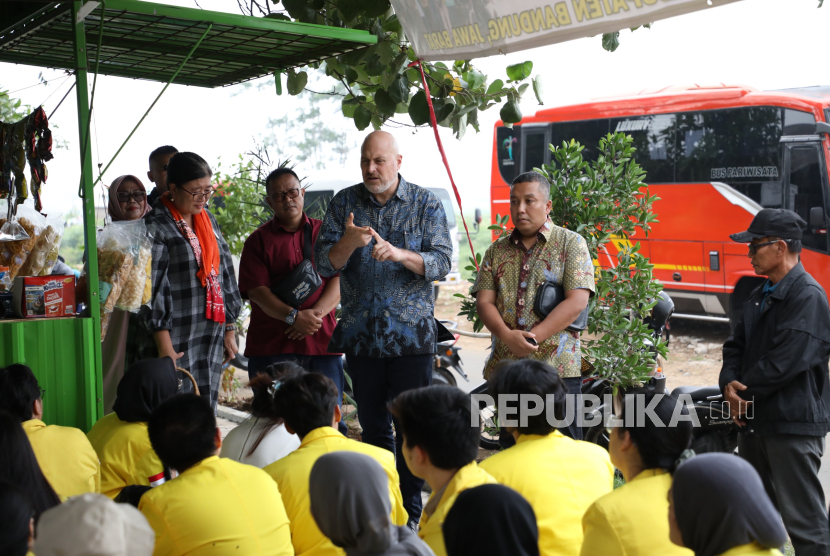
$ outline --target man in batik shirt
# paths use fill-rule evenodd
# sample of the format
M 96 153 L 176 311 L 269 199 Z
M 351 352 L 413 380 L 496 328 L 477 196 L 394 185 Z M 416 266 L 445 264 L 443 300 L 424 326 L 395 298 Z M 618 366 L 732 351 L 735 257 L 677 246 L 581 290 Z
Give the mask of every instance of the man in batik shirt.
M 510 204 L 511 218 L 515 228 L 509 236 L 498 239 L 487 250 L 472 291 L 476 297 L 478 314 L 494 338 L 493 348 L 484 370 L 486 379 L 499 361 L 530 358 L 545 362 L 557 370 L 568 389 L 568 394 L 575 396 L 576 407 L 581 406 L 581 376 L 582 362 L 579 333 L 565 330 L 585 308 L 595 289 L 594 268 L 584 239 L 578 234 L 553 224 L 548 216 L 551 209 L 550 185 L 546 178 L 537 172 L 527 172 L 516 177 L 511 185 Z M 533 307 L 537 289 L 547 280 L 563 286 L 566 298 L 543 319 L 534 313 Z M 562 432 L 576 439 L 582 439 L 581 429 L 575 420 Z

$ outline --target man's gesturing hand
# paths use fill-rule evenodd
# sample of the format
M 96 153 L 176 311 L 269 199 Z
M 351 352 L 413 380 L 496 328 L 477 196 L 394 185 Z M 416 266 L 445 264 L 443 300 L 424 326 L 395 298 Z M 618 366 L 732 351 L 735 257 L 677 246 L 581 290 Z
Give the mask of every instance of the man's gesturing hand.
M 373 250 L 373 258 L 378 261 L 386 261 L 401 262 L 406 258 L 406 254 L 405 250 L 397 248 L 385 240 L 373 230 L 371 232 L 372 236 L 376 240 L 376 244 Z
M 534 346 L 527 341 L 527 338 L 535 338 L 535 333 L 518 330 L 512 330 L 507 333 L 500 339 L 505 343 L 512 354 L 517 357 L 521 358 L 525 357 L 538 350 L 538 346 Z
M 345 225 L 345 229 L 343 239 L 345 239 L 348 245 L 352 250 L 362 248 L 370 242 L 375 231 L 370 227 L 363 227 L 355 226 L 353 213 L 350 213 Z

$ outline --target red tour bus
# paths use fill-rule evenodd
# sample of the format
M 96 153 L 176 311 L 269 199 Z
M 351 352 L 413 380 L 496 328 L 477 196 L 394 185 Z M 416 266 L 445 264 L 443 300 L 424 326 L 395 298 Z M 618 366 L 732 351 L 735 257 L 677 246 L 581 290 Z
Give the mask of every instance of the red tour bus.
M 830 200 L 827 163 L 830 158 L 830 87 L 813 87 L 776 91 L 758 91 L 750 87 L 721 85 L 713 87 L 673 87 L 631 96 L 543 110 L 508 129 L 497 122 L 494 136 L 491 193 L 491 214 L 509 214 L 509 184 L 517 174 L 551 162 L 548 145 L 574 139 L 585 146 L 584 159 L 595 160 L 600 138 L 611 132 L 624 132 L 632 136 L 637 151 L 635 158 L 645 171 L 651 193 L 661 198 L 653 207 L 659 219 L 648 237 L 634 237 L 654 265 L 655 278 L 661 281 L 676 304 L 676 317 L 726 322 L 737 317 L 745 297 L 763 280 L 755 275 L 747 257 L 747 246 L 732 242 L 727 235 L 746 229 L 756 213 L 763 208 L 787 208 L 795 211 L 810 225 L 804 234 L 801 258 L 805 267 L 826 289 L 830 289 L 830 262 L 827 229 Z

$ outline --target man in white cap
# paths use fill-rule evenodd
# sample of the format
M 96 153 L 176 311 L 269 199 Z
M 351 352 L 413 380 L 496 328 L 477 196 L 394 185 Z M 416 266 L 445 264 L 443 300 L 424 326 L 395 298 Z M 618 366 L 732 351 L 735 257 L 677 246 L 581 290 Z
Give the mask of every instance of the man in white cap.
M 152 556 L 156 535 L 144 516 L 135 508 L 127 504 L 117 504 L 104 495 L 88 493 L 73 498 L 43 513 L 38 523 L 34 551 L 39 556 Z

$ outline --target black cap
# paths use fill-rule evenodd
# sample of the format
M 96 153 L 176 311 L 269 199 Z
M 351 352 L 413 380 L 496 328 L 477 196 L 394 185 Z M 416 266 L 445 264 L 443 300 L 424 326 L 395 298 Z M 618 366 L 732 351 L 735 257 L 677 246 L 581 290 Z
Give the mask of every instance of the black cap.
M 801 240 L 803 230 L 807 224 L 799 215 L 792 211 L 785 209 L 763 209 L 756 214 L 747 231 L 729 235 L 733 241 L 741 243 L 749 243 L 752 239 L 770 236 L 786 239 Z

